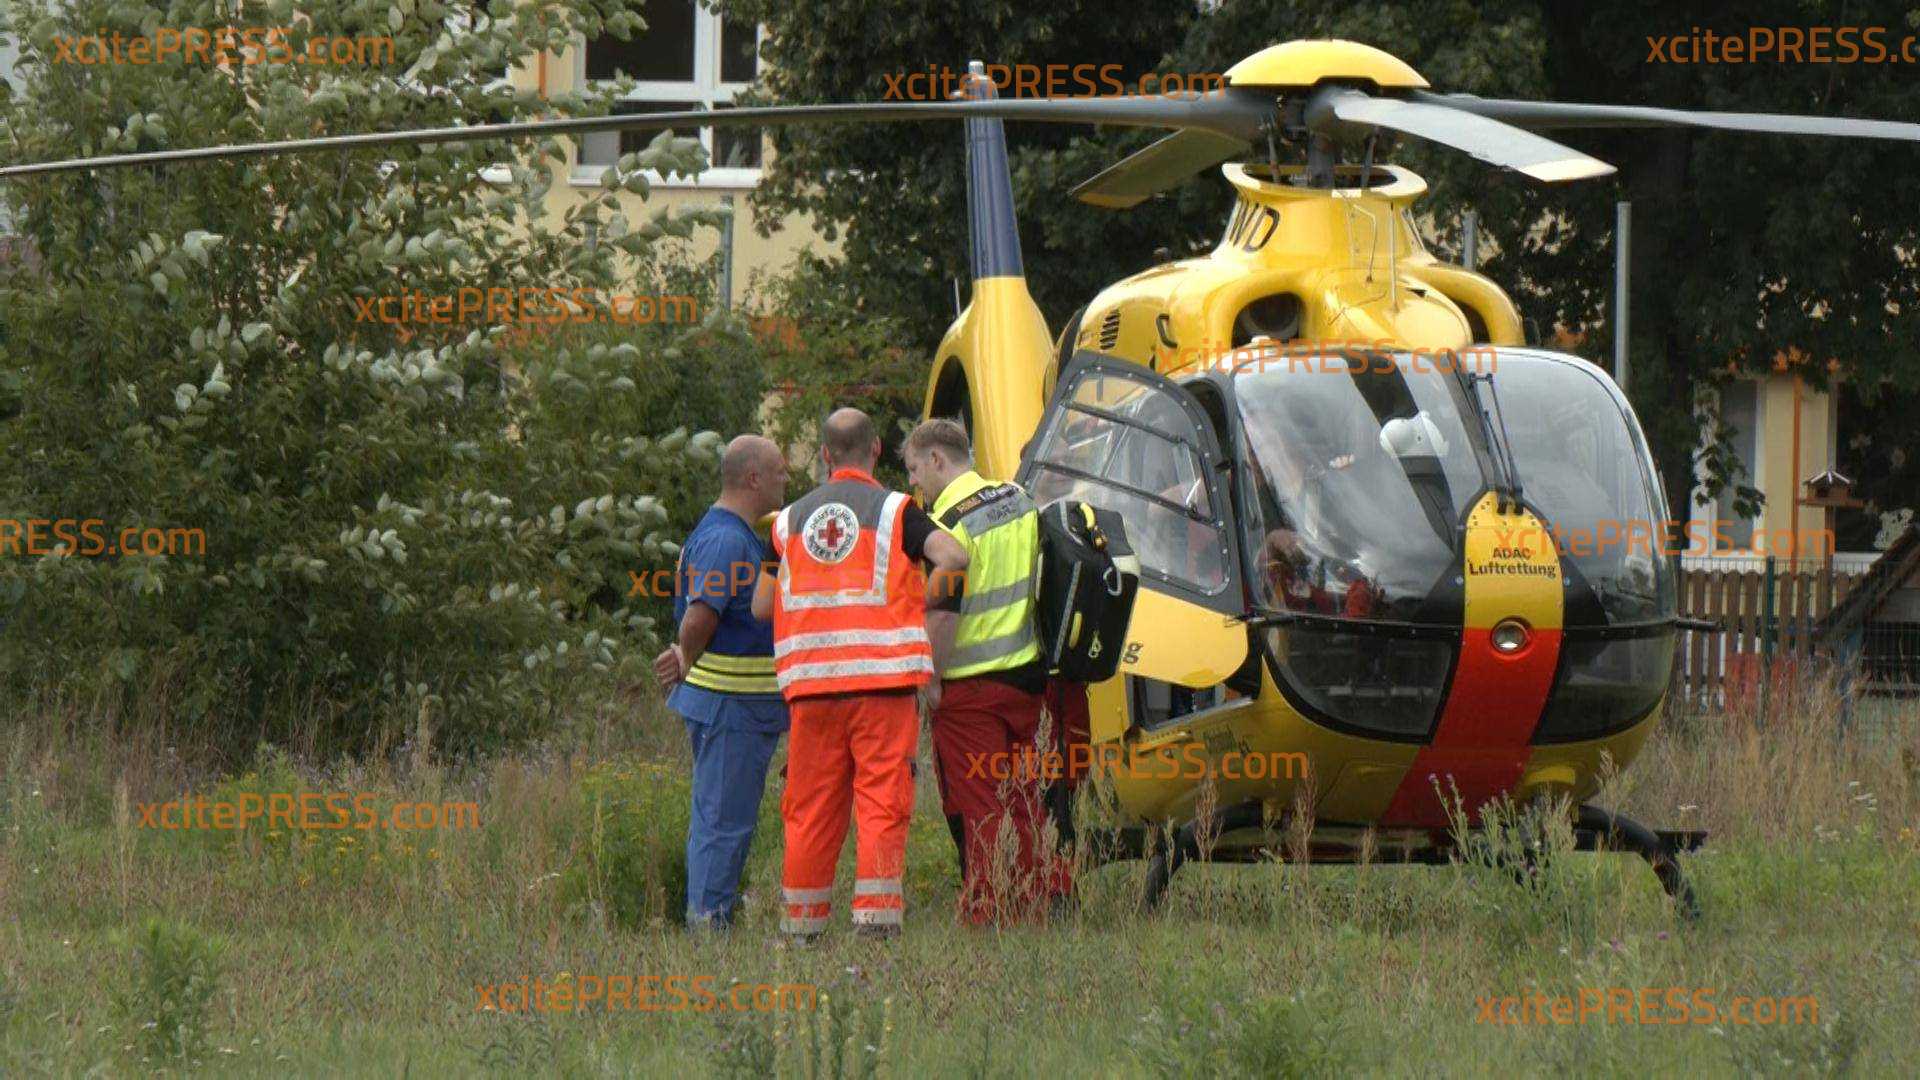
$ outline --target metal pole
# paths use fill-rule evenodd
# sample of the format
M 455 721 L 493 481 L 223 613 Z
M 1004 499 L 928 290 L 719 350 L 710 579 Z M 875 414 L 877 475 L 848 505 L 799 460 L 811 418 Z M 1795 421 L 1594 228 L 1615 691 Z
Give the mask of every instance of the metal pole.
M 721 226 L 719 301 L 722 309 L 730 309 L 732 296 L 733 268 L 733 225 L 734 197 L 730 192 L 721 196 L 721 201 L 727 212 Z
M 1470 210 L 1463 213 L 1463 235 L 1462 266 L 1469 270 L 1475 270 L 1477 265 L 1478 243 L 1478 213 Z
M 1627 392 L 1629 381 L 1629 366 L 1628 345 L 1630 333 L 1630 259 L 1631 203 L 1621 200 L 1616 206 L 1616 225 L 1615 230 L 1616 252 L 1614 340 L 1614 378 L 1623 393 Z
M 1771 678 L 1772 659 L 1774 648 L 1774 593 L 1776 585 L 1776 558 L 1770 554 L 1765 560 L 1761 621 L 1761 654 L 1762 660 L 1759 725 L 1764 728 L 1767 720 Z

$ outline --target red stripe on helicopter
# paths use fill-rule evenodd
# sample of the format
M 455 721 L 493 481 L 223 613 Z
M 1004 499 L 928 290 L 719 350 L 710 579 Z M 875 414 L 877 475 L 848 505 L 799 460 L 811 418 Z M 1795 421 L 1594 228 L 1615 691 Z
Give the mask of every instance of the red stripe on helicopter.
M 1515 655 L 1503 655 L 1492 647 L 1489 628 L 1464 628 L 1461 653 L 1433 744 L 1420 749 L 1398 787 L 1382 822 L 1387 825 L 1442 828 L 1448 825 L 1447 808 L 1457 799 L 1472 821 L 1477 821 L 1480 806 L 1514 789 L 1532 752 L 1531 740 L 1548 697 L 1561 644 L 1561 630 L 1533 628 L 1530 642 Z

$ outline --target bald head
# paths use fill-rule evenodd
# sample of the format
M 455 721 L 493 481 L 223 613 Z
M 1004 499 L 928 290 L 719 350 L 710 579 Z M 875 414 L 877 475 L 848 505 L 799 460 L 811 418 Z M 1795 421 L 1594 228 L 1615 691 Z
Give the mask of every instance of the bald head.
M 751 473 L 757 470 L 764 472 L 771 471 L 772 465 L 781 458 L 779 448 L 771 440 L 757 435 L 743 434 L 728 442 L 721 459 L 720 472 L 723 490 L 737 489 L 748 482 Z
M 757 516 L 778 508 L 782 504 L 787 478 L 786 461 L 778 446 L 769 439 L 756 435 L 746 434 L 737 437 L 728 443 L 721 457 L 720 468 L 723 501 Z
M 851 406 L 835 410 L 826 420 L 821 435 L 823 452 L 829 467 L 851 467 L 871 471 L 878 458 L 879 446 L 873 422 L 864 412 Z

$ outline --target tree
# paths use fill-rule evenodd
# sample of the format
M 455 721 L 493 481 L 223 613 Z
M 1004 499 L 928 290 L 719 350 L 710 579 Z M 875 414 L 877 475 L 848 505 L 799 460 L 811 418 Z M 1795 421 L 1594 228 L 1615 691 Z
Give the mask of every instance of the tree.
M 1441 227 L 1442 247 L 1456 243 L 1459 211 L 1477 209 L 1495 251 L 1479 268 L 1508 289 L 1535 326 L 1585 333 L 1579 350 L 1609 367 L 1614 202 L 1635 202 L 1632 397 L 1647 427 L 1674 511 L 1687 507 L 1701 422 L 1694 413 L 1694 388 L 1769 367 L 1785 346 L 1837 361 L 1846 379 L 1875 392 L 1911 389 L 1920 379 L 1915 217 L 1920 181 L 1911 144 L 1685 132 L 1573 131 L 1560 139 L 1621 167 L 1617 178 L 1551 187 L 1497 172 L 1456 152 L 1408 140 L 1394 155 L 1433 184 L 1427 207 Z M 1438 89 L 1498 96 L 1901 119 L 1920 113 L 1920 90 L 1893 65 L 1796 63 L 1672 64 L 1649 61 L 1648 35 L 1745 32 L 1755 20 L 1749 7 L 1724 2 L 1650 8 L 1638 3 L 1549 4 L 1533 0 L 1411 0 L 1363 5 L 1327 0 L 1228 0 L 1200 11 L 1184 5 L 1053 5 L 1040 16 L 1059 27 L 1049 34 L 1008 5 L 931 9 L 901 18 L 896 5 L 866 0 L 799 5 L 730 0 L 729 11 L 769 24 L 767 89 L 782 102 L 875 99 L 881 77 L 960 54 L 1004 62 L 1121 62 L 1130 70 L 1219 71 L 1264 46 L 1298 38 L 1347 37 L 1405 58 Z M 964 275 L 963 170 L 954 126 L 880 124 L 777 132 L 782 154 L 760 196 L 780 211 L 805 210 L 846 231 L 848 290 L 911 324 L 920 347 L 930 349 L 949 317 L 948 280 Z M 1016 124 L 1008 126 L 1030 283 L 1053 327 L 1106 283 L 1158 261 L 1211 247 L 1231 195 L 1210 175 L 1119 216 L 1067 200 L 1065 189 L 1155 137 L 1153 133 Z M 1920 33 L 1920 12 L 1885 0 L 1870 4 L 1801 3 L 1790 21 L 1808 26 L 1883 26 L 1886 41 Z M 846 41 L 861 41 L 862 63 L 842 63 Z M 1829 378 L 1817 362 L 1805 374 L 1817 386 Z
M 778 0 L 724 0 L 728 17 L 766 25 L 760 100 L 777 104 L 883 100 L 890 78 L 927 71 L 964 73 L 969 59 L 1004 65 L 1117 65 L 1116 77 L 1131 80 L 1154 70 L 1196 17 L 1194 6 L 1153 0 L 1035 5 L 1006 0 L 969 5 L 908 5 L 862 0 L 783 3 Z M 900 319 L 911 334 L 910 345 L 929 356 L 954 313 L 954 282 L 968 280 L 963 129 L 959 123 L 813 125 L 771 129 L 777 156 L 754 198 L 764 222 L 802 211 L 813 216 L 829 239 L 841 237 L 847 290 L 875 313 Z M 1149 207 L 1116 230 L 1113 215 L 1070 200 L 1065 191 L 1105 166 L 1116 146 L 1146 143 L 1136 132 L 1122 137 L 1071 126 L 1008 124 L 1014 187 L 1029 285 L 1055 331 L 1100 285 L 1154 263 L 1158 248 L 1187 253 L 1198 240 L 1214 238 L 1231 197 L 1217 190 L 1200 195 L 1212 208 L 1188 215 L 1168 206 Z
M 719 364 L 754 364 L 750 337 L 722 320 L 634 332 L 593 324 L 523 341 L 527 307 L 462 311 L 450 325 L 383 321 L 396 298 L 528 297 L 520 289 L 563 289 L 566 303 L 533 293 L 536 320 L 598 312 L 606 294 L 661 291 L 670 246 L 715 216 L 689 212 L 627 222 L 608 196 L 586 200 L 555 225 L 543 215 L 557 139 L 242 160 L 34 179 L 8 191 L 39 259 L 5 268 L 4 398 L 18 411 L 0 423 L 0 518 L 97 519 L 103 548 L 126 526 L 201 530 L 205 553 L 131 558 L 69 538 L 66 553 L 0 561 L 1 675 L 10 697 L 104 691 L 111 712 L 145 696 L 173 699 L 189 735 L 240 752 L 262 737 L 324 752 L 377 745 L 426 719 L 441 746 L 464 751 L 535 733 L 571 709 L 596 704 L 650 643 L 647 609 L 628 599 L 627 574 L 673 564 L 668 525 L 711 481 L 717 437 L 661 423 L 667 408 L 700 418 L 652 395 L 688 348 Z M 303 13 L 287 47 L 304 51 L 312 38 L 392 38 L 392 52 L 364 65 L 169 62 L 83 66 L 59 61 L 58 37 L 217 28 L 236 21 L 224 3 L 20 2 L 12 8 L 24 88 L 4 109 L 12 155 L 30 159 L 607 110 L 607 92 L 552 99 L 490 85 L 505 68 L 575 39 L 642 29 L 627 0 L 541 5 L 348 0 Z M 645 192 L 644 168 L 688 172 L 705 166 L 697 141 L 663 135 L 609 174 L 608 184 Z M 273 0 L 262 22 L 294 26 L 292 3 Z M 496 161 L 510 166 L 504 182 L 478 179 Z

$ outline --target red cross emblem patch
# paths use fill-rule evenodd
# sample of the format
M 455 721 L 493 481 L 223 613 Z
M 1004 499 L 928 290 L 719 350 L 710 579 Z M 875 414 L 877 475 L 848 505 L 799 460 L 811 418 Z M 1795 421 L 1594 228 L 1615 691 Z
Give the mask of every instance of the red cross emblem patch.
M 805 521 L 801 533 L 808 554 L 816 561 L 826 564 L 835 564 L 845 559 L 852 551 L 860 531 L 857 515 L 847 506 L 839 503 L 828 503 L 813 511 Z

